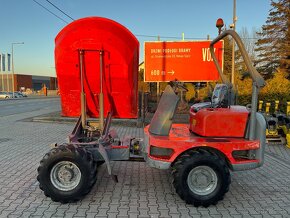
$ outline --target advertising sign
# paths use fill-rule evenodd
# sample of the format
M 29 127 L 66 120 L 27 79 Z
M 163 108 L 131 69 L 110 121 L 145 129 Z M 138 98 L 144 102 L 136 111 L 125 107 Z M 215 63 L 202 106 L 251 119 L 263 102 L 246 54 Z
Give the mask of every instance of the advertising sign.
M 208 41 L 192 41 L 170 42 L 145 42 L 144 49 L 145 47 L 145 73 L 144 82 L 168 82 L 176 79 L 180 81 L 187 82 L 214 81 L 218 80 L 219 76 L 210 53 L 209 46 L 211 41 L 207 40 Z M 215 44 L 214 49 L 221 68 L 223 68 L 223 40 Z

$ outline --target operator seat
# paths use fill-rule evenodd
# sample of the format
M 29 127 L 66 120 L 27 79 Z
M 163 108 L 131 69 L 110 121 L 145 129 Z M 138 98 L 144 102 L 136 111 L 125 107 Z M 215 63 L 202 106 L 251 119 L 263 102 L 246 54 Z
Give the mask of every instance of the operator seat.
M 228 88 L 226 84 L 217 84 L 214 89 L 211 99 L 211 102 L 203 102 L 192 105 L 190 111 L 197 112 L 201 109 L 206 108 L 219 108 L 217 107 L 227 108 L 229 105 L 229 95 Z

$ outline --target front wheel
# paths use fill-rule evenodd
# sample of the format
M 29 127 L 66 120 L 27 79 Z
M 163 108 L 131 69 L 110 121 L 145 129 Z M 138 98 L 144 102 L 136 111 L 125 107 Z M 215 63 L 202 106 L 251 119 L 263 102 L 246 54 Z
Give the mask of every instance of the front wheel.
M 193 204 L 195 206 L 204 206 L 206 207 L 212 204 L 215 205 L 219 200 L 223 199 L 225 193 L 229 190 L 229 186 L 231 182 L 229 170 L 224 160 L 223 160 L 218 156 L 205 150 L 196 150 L 194 151 L 190 151 L 180 156 L 174 164 L 172 168 L 173 184 L 179 196 L 189 204 Z
M 85 149 L 85 148 L 70 144 L 65 144 L 52 149 L 43 158 L 40 162 L 40 166 L 38 168 L 38 175 L 37 179 L 39 182 L 40 189 L 44 191 L 45 195 L 49 197 L 54 201 L 58 201 L 64 203 L 76 201 L 80 199 L 89 192 L 96 181 L 97 175 L 97 168 L 91 153 Z

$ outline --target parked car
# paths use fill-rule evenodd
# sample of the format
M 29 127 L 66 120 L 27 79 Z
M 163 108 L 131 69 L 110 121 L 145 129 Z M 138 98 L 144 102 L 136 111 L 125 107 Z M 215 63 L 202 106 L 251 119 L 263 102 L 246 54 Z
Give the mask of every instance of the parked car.
M 14 92 L 14 98 L 21 98 L 24 97 L 20 94 L 18 93 L 20 92 Z M 13 94 L 12 92 L 11 94 Z
M 24 92 L 17 92 L 20 96 L 24 97 L 28 97 L 27 96 Z
M 12 93 L 8 92 L 0 92 L 0 99 L 5 99 L 12 98 L 13 97 Z

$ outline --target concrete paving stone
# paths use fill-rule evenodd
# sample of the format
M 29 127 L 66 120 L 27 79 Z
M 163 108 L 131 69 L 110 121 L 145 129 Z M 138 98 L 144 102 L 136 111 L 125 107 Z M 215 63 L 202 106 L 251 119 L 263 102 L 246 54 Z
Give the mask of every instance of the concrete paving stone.
M 160 209 L 158 210 L 160 214 L 160 217 L 169 217 L 170 216 L 169 213 L 169 209 Z
M 94 213 L 86 213 L 85 217 L 88 218 L 93 218 L 97 215 Z
M 109 206 L 109 202 L 102 202 L 99 207 L 99 209 L 109 209 L 110 207 Z
M 178 208 L 175 206 L 173 206 L 169 208 L 169 210 L 170 212 L 168 213 L 179 213 Z
M 141 216 L 149 216 L 148 211 L 149 213 L 149 209 L 145 209 L 139 208 L 140 217 Z
M 283 218 L 283 216 L 281 215 L 271 215 L 271 217 L 276 218 Z
M 57 210 L 59 206 L 60 205 L 54 205 L 50 204 L 48 208 L 45 210 L 51 212 L 52 210 L 52 212 Z
M 1 204 L 2 207 L 9 207 L 10 205 L 13 201 L 14 200 L 11 200 L 5 199 Z
M 121 209 L 124 209 L 129 210 L 129 201 L 127 202 L 120 202 L 119 207 L 117 208 Z
M 93 197 L 90 202 L 91 204 L 95 203 L 93 204 L 100 204 L 102 200 L 102 197 L 98 196 L 94 197 Z M 113 201 L 113 200 L 112 199 L 112 201 Z
M 58 208 L 55 213 L 54 215 L 59 216 L 64 216 L 67 210 L 68 209 L 60 209 Z
M 19 205 L 16 203 L 12 203 L 4 210 L 8 210 L 9 212 L 9 210 L 14 211 Z
M 90 207 L 90 201 L 84 201 L 82 200 L 79 205 L 78 208 L 79 209 L 89 209 Z
M 127 209 L 122 208 L 118 208 L 118 213 L 119 211 L 118 215 L 123 216 L 127 216 L 128 214 L 129 208 Z
M 262 214 L 254 214 L 250 216 L 252 216 L 252 217 L 257 218 L 268 217 L 272 217 L 266 214 L 260 215 Z
M 218 211 L 217 210 L 216 208 L 211 206 L 212 207 L 208 207 L 209 214 L 212 215 L 217 215 L 222 214 Z
M 231 207 L 233 208 L 229 207 L 226 209 L 228 210 L 230 214 L 234 215 L 238 215 L 239 213 L 236 209 L 236 208 Z
M 222 215 L 223 218 L 232 218 L 234 216 L 232 215 L 231 215 L 227 212 L 225 211 Z
M 117 211 L 116 213 L 110 212 L 108 212 L 107 215 L 108 218 L 116 218 L 118 215 Z
M 109 213 L 118 213 L 119 212 L 118 207 L 120 205 L 110 205 L 108 212 Z
M 137 212 L 138 214 L 138 208 L 140 207 L 131 205 L 129 207 L 129 212 L 132 213 L 133 213 Z
M 149 213 L 160 213 L 158 212 L 159 210 L 157 204 L 156 206 L 152 206 L 148 205 L 149 209 Z
M 34 215 L 43 215 L 47 208 L 37 208 L 37 210 L 33 213 L 31 214 Z
M 160 217 L 160 214 L 158 213 L 150 213 L 149 211 L 149 216 L 152 218 L 156 218 Z
M 0 212 L 0 218 L 1 218 L 4 217 L 2 218 L 8 217 L 8 215 L 13 213 L 15 211 L 13 210 L 5 210 L 7 209 L 3 210 Z
M 17 208 L 10 214 L 16 215 L 20 215 L 24 212 L 25 208 Z
M 197 215 L 201 215 L 201 213 L 196 209 L 198 208 L 191 206 L 193 207 L 188 207 L 189 213 L 190 214 Z
M 77 212 L 75 215 L 76 216 L 85 216 L 86 213 L 88 209 L 79 209 L 78 207 Z
M 75 214 L 74 212 L 69 212 L 67 211 L 64 216 L 64 218 L 73 218 Z
M 58 206 L 58 209 L 70 209 L 71 206 L 68 204 L 62 204 Z M 49 202 L 46 201 L 45 203 L 39 206 L 40 207 L 45 206 L 45 205 L 49 206 Z M 80 208 L 82 205 L 81 203 Z
M 210 217 L 215 218 L 222 218 L 222 215 L 210 215 Z
M 180 214 L 179 217 L 184 218 L 188 218 L 190 215 L 186 213 L 182 214 Z M 209 217 L 210 217 L 210 216 L 209 215 Z
M 20 218 L 22 216 L 20 215 L 14 214 L 10 214 L 6 217 L 9 218 Z
M 128 215 L 128 217 L 136 218 L 140 215 L 139 214 L 138 212 L 130 212 L 129 210 Z
M 167 203 L 163 202 L 157 202 L 158 208 L 158 210 L 168 210 L 169 208 L 168 209 Z

